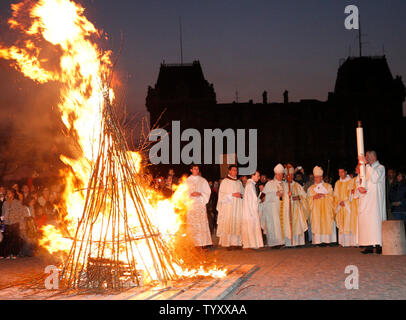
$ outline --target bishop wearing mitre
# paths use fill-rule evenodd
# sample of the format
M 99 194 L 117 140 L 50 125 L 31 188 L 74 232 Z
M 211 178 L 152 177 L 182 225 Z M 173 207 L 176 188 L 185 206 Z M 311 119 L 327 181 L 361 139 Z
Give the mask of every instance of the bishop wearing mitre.
M 333 189 L 331 185 L 323 181 L 323 169 L 317 166 L 313 168 L 314 184 L 310 186 L 307 192 L 310 210 L 310 216 L 312 236 L 312 244 L 325 244 L 337 242 L 336 235 L 336 225 L 334 219 L 334 204 Z
M 256 184 L 261 176 L 257 170 L 246 183 L 245 187 L 243 200 L 242 219 L 241 233 L 242 239 L 243 249 L 257 249 L 263 246 L 263 241 L 262 232 L 260 224 L 259 203 L 259 199 L 256 192 Z
M 212 240 L 207 216 L 206 205 L 210 198 L 211 190 L 206 179 L 200 176 L 200 170 L 198 165 L 191 165 L 190 172 L 191 170 L 191 175 L 186 180 L 191 200 L 190 204 L 188 206 L 186 221 L 187 231 L 193 242 L 195 247 L 204 247 L 212 245 Z
M 217 235 L 219 238 L 219 245 L 225 247 L 239 247 L 242 245 L 241 238 L 242 208 L 242 199 L 244 191 L 242 183 L 237 177 L 238 170 L 236 165 L 230 165 L 227 177 L 222 180 L 219 188 L 217 208 L 218 213 L 217 224 L 218 226 L 217 231 Z
M 285 244 L 286 247 L 291 247 L 305 245 L 305 238 L 304 233 L 308 228 L 307 222 L 309 214 L 309 208 L 308 206 L 307 195 L 302 186 L 293 180 L 294 174 L 294 167 L 288 164 L 285 170 L 286 174 L 286 181 L 284 182 L 283 209 L 283 213 Z
M 284 185 L 283 181 L 284 175 L 284 169 L 283 165 L 279 164 L 274 169 L 274 179 L 267 182 L 263 190 L 263 194 L 265 194 L 265 198 L 262 209 L 261 224 L 267 239 L 267 246 L 272 247 L 278 247 L 285 244 L 283 232 L 283 205 Z
M 343 166 L 340 166 L 338 172 L 340 179 L 335 183 L 334 192 L 334 201 L 335 219 L 339 233 L 339 244 L 344 247 L 353 246 L 357 246 L 357 236 L 356 232 L 357 222 L 356 224 L 357 216 L 357 212 L 353 210 L 355 208 L 352 202 L 355 201 L 353 192 L 354 186 L 354 179 L 351 179 L 346 170 Z

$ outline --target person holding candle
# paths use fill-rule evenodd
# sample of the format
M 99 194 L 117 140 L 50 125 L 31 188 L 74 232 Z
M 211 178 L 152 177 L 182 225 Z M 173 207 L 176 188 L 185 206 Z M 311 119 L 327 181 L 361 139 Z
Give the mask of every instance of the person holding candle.
M 361 186 L 359 189 L 360 194 L 358 223 L 359 227 L 358 234 L 358 245 L 367 247 L 362 253 L 365 254 L 373 253 L 375 248 L 375 253 L 380 254 L 382 253 L 382 221 L 387 220 L 386 211 L 385 175 L 385 167 L 378 162 L 376 151 L 368 151 L 365 156 L 359 155 L 359 161 L 367 163 L 366 168 L 366 187 Z

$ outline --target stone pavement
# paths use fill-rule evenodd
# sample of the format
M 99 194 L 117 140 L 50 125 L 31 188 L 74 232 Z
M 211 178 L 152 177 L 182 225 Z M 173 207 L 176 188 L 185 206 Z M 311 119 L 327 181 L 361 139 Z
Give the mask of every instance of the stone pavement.
M 217 258 L 218 263 L 232 264 L 238 261 L 248 264 L 255 264 L 261 268 L 249 279 L 225 299 L 233 299 L 256 300 L 285 299 L 406 299 L 406 256 L 385 256 L 373 254 L 369 255 L 364 255 L 359 252 L 363 249 L 355 248 L 327 247 L 308 247 L 304 248 L 263 249 L 265 251 L 228 251 L 224 249 L 217 249 L 211 254 Z M 346 290 L 345 285 L 345 279 L 351 274 L 344 274 L 347 265 L 356 265 L 359 271 L 359 290 Z
M 217 265 L 240 264 L 255 264 L 260 268 L 245 282 L 225 299 L 261 300 L 276 299 L 406 299 L 406 256 L 361 255 L 359 248 L 319 247 L 302 248 L 265 249 L 258 251 L 242 250 L 228 251 L 223 248 L 218 248 L 207 254 L 217 260 Z M 0 288 L 4 288 L 9 283 L 26 277 L 31 274 L 43 272 L 46 265 L 52 264 L 52 260 L 48 258 L 36 257 L 32 258 L 22 258 L 15 260 L 0 260 Z M 347 265 L 354 265 L 358 267 L 359 273 L 359 290 L 346 290 L 345 285 L 345 279 L 350 275 L 343 273 Z M 12 298 L 14 288 L 0 291 L 0 300 L 6 298 L 2 293 L 8 290 L 7 299 Z M 19 295 L 16 290 L 16 299 Z

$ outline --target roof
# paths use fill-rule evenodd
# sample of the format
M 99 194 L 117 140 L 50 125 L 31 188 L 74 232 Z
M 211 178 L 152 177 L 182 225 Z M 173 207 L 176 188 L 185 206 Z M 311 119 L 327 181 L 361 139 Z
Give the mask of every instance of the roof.
M 335 94 L 343 96 L 355 94 L 364 94 L 373 95 L 390 91 L 393 85 L 393 77 L 390 70 L 385 56 L 364 56 L 360 57 L 348 57 L 343 64 L 339 67 L 335 87 Z
M 199 61 L 195 61 L 190 64 L 161 64 L 158 79 L 155 88 L 161 99 L 185 97 L 190 98 L 207 98 L 208 95 L 214 94 L 213 86 L 208 83 L 204 77 L 202 69 Z

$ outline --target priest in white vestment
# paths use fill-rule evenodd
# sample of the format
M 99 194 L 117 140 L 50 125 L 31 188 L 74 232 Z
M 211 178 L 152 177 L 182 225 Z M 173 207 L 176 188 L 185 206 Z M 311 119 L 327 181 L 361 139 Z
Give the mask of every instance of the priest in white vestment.
M 259 181 L 260 175 L 258 171 L 252 175 L 250 179 L 246 182 L 243 199 L 242 219 L 241 234 L 243 248 L 248 248 L 257 249 L 263 246 L 262 230 L 261 230 L 259 214 L 259 200 L 256 193 L 256 183 Z
M 265 197 L 263 204 L 263 210 L 261 220 L 261 225 L 267 238 L 267 246 L 272 247 L 285 245 L 284 238 L 281 217 L 283 220 L 283 211 L 282 202 L 284 191 L 283 186 L 284 169 L 283 165 L 279 164 L 274 168 L 274 179 L 267 182 L 263 190 Z
M 368 246 L 362 253 L 373 253 L 373 246 L 375 246 L 376 253 L 381 254 L 382 250 L 382 221 L 387 220 L 386 211 L 385 184 L 385 167 L 378 162 L 377 156 L 375 151 L 368 151 L 365 157 L 360 156 L 360 159 L 368 163 L 366 166 L 366 188 L 359 187 L 360 193 L 358 223 L 358 244 L 361 246 Z
M 309 215 L 309 210 L 306 193 L 301 185 L 293 180 L 294 172 L 294 167 L 288 164 L 285 171 L 286 175 L 286 182 L 284 182 L 283 209 L 284 232 L 285 240 L 285 246 L 288 247 L 300 246 L 305 245 L 305 240 L 304 233 L 308 228 L 307 220 Z
M 219 245 L 225 247 L 239 247 L 242 245 L 241 238 L 242 208 L 242 199 L 244 191 L 242 183 L 237 177 L 237 166 L 231 165 L 229 168 L 228 176 L 222 180 L 219 189 L 218 196 L 217 209 L 218 213 L 217 224 L 218 225 L 216 234 L 219 238 Z
M 192 200 L 188 206 L 188 210 L 186 219 L 187 231 L 193 242 L 195 247 L 203 247 L 212 245 L 212 240 L 207 216 L 206 205 L 210 198 L 211 190 L 207 181 L 207 180 L 200 176 L 199 166 L 195 165 L 192 165 L 190 170 L 191 174 L 186 180 L 191 200 Z

